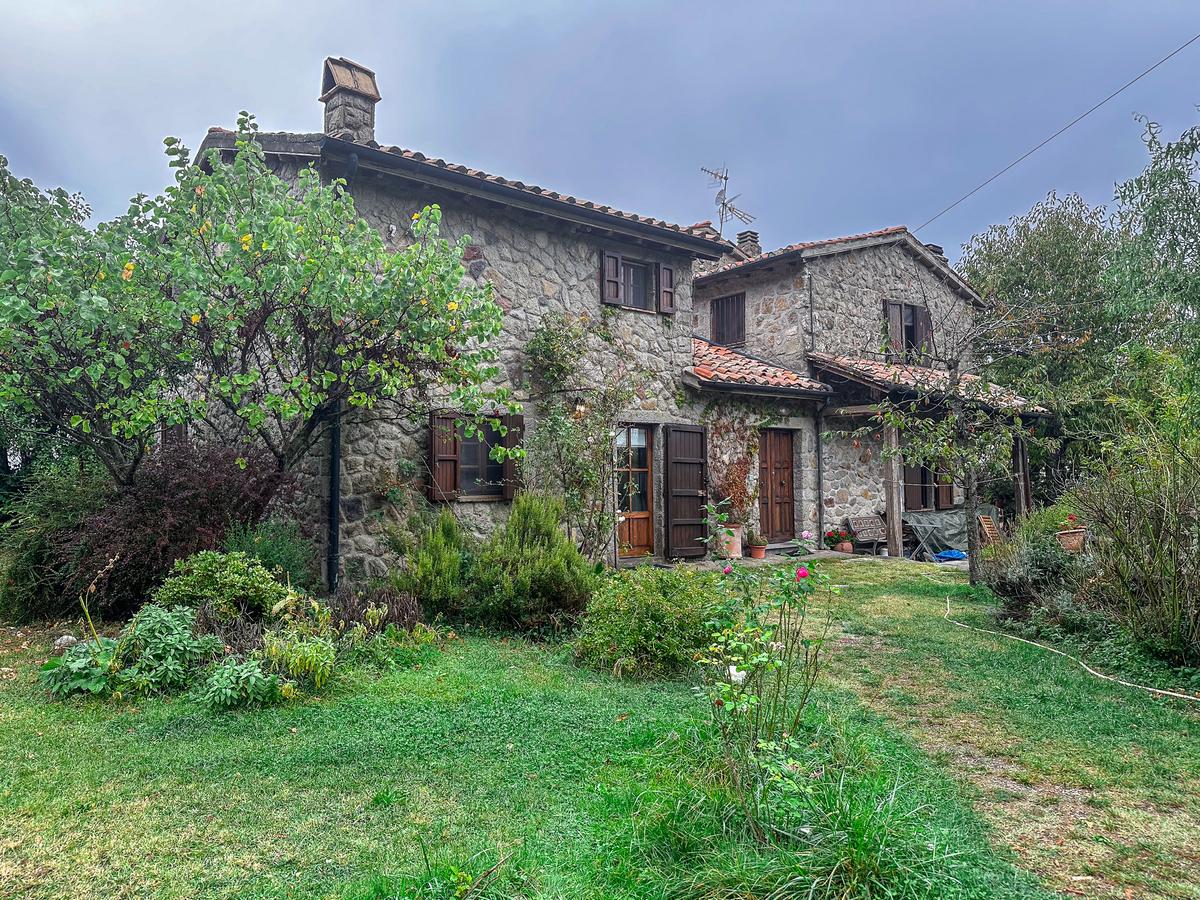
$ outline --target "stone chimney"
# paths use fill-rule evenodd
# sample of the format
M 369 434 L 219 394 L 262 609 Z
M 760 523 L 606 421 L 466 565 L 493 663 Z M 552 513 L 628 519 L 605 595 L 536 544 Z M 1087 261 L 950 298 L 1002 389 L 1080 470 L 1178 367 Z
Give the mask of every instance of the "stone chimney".
M 749 257 L 755 257 L 762 254 L 762 248 L 759 239 L 758 231 L 746 230 L 738 233 L 736 241 L 738 249 L 744 254 Z
M 948 259 L 941 245 L 930 243 L 925 244 L 926 249 L 930 251 L 931 254 L 945 265 L 949 265 Z
M 368 143 L 375 141 L 375 105 L 381 99 L 373 72 L 365 67 L 342 57 L 329 57 L 324 61 L 320 102 L 324 103 L 324 134 L 359 143 Z

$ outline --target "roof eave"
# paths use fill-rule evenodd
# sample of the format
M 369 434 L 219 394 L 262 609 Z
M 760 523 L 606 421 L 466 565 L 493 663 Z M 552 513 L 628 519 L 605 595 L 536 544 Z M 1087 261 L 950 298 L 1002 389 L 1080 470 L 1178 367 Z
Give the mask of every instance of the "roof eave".
M 597 228 L 640 241 L 650 241 L 705 259 L 716 259 L 730 250 L 728 243 L 636 221 L 583 207 L 547 196 L 530 193 L 519 188 L 487 181 L 471 175 L 447 169 L 435 169 L 422 161 L 410 159 L 384 150 L 327 136 L 321 142 L 321 156 L 345 160 L 352 154 L 357 154 L 360 168 L 379 170 L 433 186 L 448 188 L 461 193 L 498 200 L 509 206 L 551 216 L 574 224 Z
M 698 391 L 707 391 L 720 393 L 749 394 L 756 396 L 767 396 L 798 400 L 823 400 L 831 395 L 831 390 L 816 390 L 796 387 L 770 386 L 731 382 L 719 382 L 701 378 L 690 371 L 684 371 L 682 380 L 686 385 Z

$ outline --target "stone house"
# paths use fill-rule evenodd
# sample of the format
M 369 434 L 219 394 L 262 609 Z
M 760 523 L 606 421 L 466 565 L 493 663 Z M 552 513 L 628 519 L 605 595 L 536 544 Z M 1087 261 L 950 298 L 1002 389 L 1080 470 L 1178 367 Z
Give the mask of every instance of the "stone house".
M 932 324 L 918 309 L 959 309 L 979 300 L 936 249 L 922 244 L 902 228 L 762 252 L 753 233 L 744 233 L 734 246 L 706 222 L 685 226 L 627 212 L 376 141 L 373 114 L 380 97 L 373 72 L 343 58 L 329 58 L 322 69 L 323 132 L 259 134 L 271 167 L 286 179 L 312 164 L 329 178 L 343 177 L 361 215 L 397 247 L 414 213 L 433 203 L 442 207 L 444 236 L 473 238 L 466 261 L 470 278 L 491 283 L 506 316 L 498 346 L 504 380 L 516 389 L 526 382 L 524 345 L 550 313 L 585 314 L 605 324 L 624 354 L 631 354 L 650 379 L 616 425 L 619 523 L 613 556 L 674 558 L 702 555 L 703 505 L 721 476 L 738 475 L 746 486 L 748 523 L 775 544 L 785 544 L 801 531 L 863 512 L 885 511 L 890 488 L 878 448 L 821 438 L 830 418 L 880 388 L 880 378 L 862 365 L 878 347 L 888 309 L 907 340 Z M 505 518 L 515 487 L 515 472 L 488 459 L 487 441 L 503 440 L 495 434 L 467 436 L 448 411 L 425 422 L 348 422 L 326 450 L 313 456 L 306 470 L 304 516 L 326 536 L 327 574 L 382 575 L 387 554 L 375 514 L 385 503 L 380 486 L 409 471 L 424 479 L 432 500 L 449 503 L 463 522 L 483 534 Z M 232 150 L 235 134 L 213 127 L 199 150 Z M 537 409 L 529 406 L 511 433 L 536 429 Z M 616 368 L 601 352 L 592 365 Z

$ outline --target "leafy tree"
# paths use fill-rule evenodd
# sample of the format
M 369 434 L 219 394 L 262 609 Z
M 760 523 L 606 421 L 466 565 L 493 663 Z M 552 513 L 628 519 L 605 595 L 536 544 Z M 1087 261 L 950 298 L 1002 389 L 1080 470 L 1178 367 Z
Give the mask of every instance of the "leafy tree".
M 993 327 L 980 334 L 975 352 L 986 362 L 989 376 L 1000 383 L 1021 385 L 1022 392 L 1035 398 L 1052 412 L 1037 426 L 1048 452 L 1044 462 L 1048 482 L 1061 483 L 1068 475 L 1073 457 L 1093 451 L 1096 431 L 1112 418 L 1104 402 L 1111 392 L 1119 366 L 1113 365 L 1135 333 L 1128 323 L 1113 315 L 1115 289 L 1106 272 L 1119 237 L 1104 207 L 1092 207 L 1076 194 L 1060 198 L 1052 193 L 1026 213 L 973 237 L 964 248 L 960 268 L 988 305 Z
M 340 179 L 324 185 L 315 167 L 301 170 L 294 185 L 274 175 L 256 138 L 257 125 L 243 112 L 233 153 L 215 151 L 197 165 L 174 137 L 164 141 L 177 179 L 160 197 L 135 197 L 127 214 L 92 231 L 85 226 L 89 211 L 82 198 L 59 191 L 45 192 L 0 170 L 0 404 L 33 415 L 40 425 L 92 450 L 119 484 L 129 484 L 161 425 L 187 422 L 227 444 L 253 440 L 270 450 L 280 468 L 291 468 L 338 417 L 409 417 L 440 403 L 477 413 L 488 403 L 507 403 L 507 392 L 484 388 L 497 373 L 490 341 L 501 329 L 502 312 L 489 287 L 465 280 L 462 256 L 468 237 L 454 245 L 439 236 L 440 210 L 433 206 L 414 216 L 406 246 L 393 252 L 361 217 Z
M 172 299 L 159 285 L 150 290 L 138 273 L 135 246 L 128 240 L 133 230 L 146 225 L 133 213 L 91 231 L 85 224 L 91 211 L 81 196 L 60 190 L 42 191 L 29 180 L 18 180 L 0 156 L 0 414 L 11 429 L 4 440 L 27 448 L 55 436 L 89 449 L 119 485 L 129 483 L 157 424 L 183 421 L 188 406 L 176 389 L 187 367 L 186 349 L 171 315 Z

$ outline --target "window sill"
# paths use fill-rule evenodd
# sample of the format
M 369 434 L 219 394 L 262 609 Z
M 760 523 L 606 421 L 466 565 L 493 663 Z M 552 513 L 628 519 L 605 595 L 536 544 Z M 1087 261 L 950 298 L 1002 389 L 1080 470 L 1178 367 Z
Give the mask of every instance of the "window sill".
M 468 495 L 460 494 L 456 499 L 457 502 L 464 503 L 482 503 L 505 502 L 505 498 L 501 495 Z
M 668 313 L 661 313 L 657 308 L 646 308 L 636 307 L 618 304 L 607 303 L 606 306 L 616 309 L 646 314 L 661 315 L 666 316 L 672 314 Z

